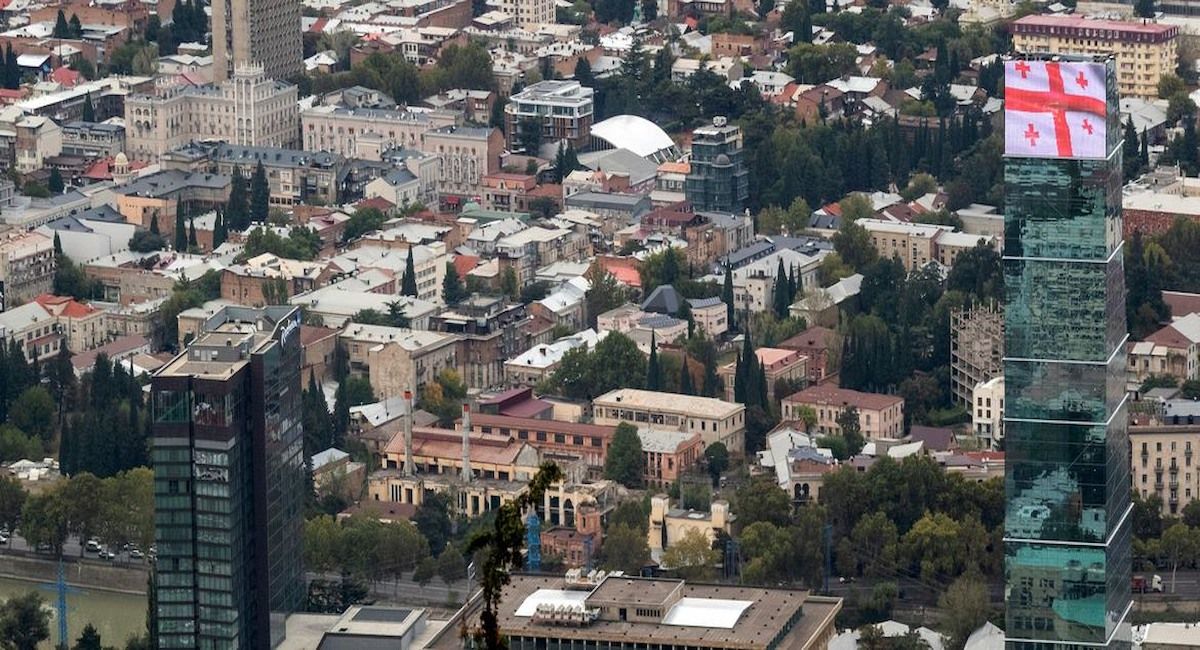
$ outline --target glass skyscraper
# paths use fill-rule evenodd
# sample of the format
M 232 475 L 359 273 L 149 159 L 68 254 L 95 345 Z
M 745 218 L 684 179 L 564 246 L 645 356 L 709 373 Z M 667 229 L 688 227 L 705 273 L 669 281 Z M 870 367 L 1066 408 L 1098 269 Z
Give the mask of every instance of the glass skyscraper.
M 300 310 L 287 306 L 257 309 L 229 305 L 203 323 L 192 345 L 153 376 L 153 423 L 152 458 L 155 475 L 156 538 L 157 550 L 155 581 L 157 647 L 222 650 L 272 648 L 283 639 L 285 616 L 302 607 L 305 587 L 301 545 L 305 483 L 300 392 Z
M 1030 57 L 1006 63 L 1007 111 L 1020 110 L 1020 92 L 1010 90 L 1040 70 L 1049 72 L 1049 94 L 1078 82 L 1079 93 L 1088 83 L 1083 71 L 1076 78 L 1074 64 L 1095 74 L 1094 94 L 1105 91 L 1088 110 L 1106 110 L 1101 115 L 1070 112 L 1084 101 L 1073 95 L 1058 105 L 1053 97 L 1043 106 L 1027 102 L 1023 115 L 1006 114 L 1004 280 L 1005 284 L 1006 487 L 1007 509 L 1005 526 L 1006 632 L 1008 648 L 1125 647 L 1129 646 L 1131 504 L 1124 381 L 1126 332 L 1121 228 L 1122 154 L 1114 62 L 1109 58 Z M 1104 156 L 1070 157 L 1071 140 L 1097 131 L 1103 141 L 1088 143 Z M 1058 155 L 1037 156 L 1013 152 L 1037 144 L 1035 138 L 1058 139 Z

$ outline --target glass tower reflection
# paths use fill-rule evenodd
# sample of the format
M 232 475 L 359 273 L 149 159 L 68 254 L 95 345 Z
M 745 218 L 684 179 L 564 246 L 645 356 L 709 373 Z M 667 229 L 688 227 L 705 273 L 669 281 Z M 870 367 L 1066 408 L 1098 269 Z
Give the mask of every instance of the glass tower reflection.
M 1091 160 L 1005 156 L 1005 289 L 1006 483 L 1007 505 L 1005 528 L 1006 630 L 1007 648 L 1129 647 L 1131 509 L 1124 386 L 1126 333 L 1121 228 L 1121 132 L 1113 60 L 1102 59 L 1107 71 L 1107 158 Z

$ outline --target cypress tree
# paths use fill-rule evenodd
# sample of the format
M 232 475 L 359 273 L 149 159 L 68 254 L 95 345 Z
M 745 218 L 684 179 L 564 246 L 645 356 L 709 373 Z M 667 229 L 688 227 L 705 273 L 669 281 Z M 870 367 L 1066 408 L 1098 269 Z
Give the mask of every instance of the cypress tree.
M 8 362 L 7 346 L 0 343 L 0 421 L 7 421 L 8 417 L 8 402 L 7 397 L 9 393 L 9 386 L 12 382 L 10 369 L 11 365 Z
M 791 271 L 788 277 L 788 285 L 790 300 L 795 301 L 799 287 L 799 281 L 797 277 L 797 272 L 795 267 L 792 267 Z
M 265 223 L 269 216 L 269 187 L 264 166 L 261 160 L 257 163 L 250 185 L 250 211 L 252 220 Z
M 183 213 L 181 209 L 177 206 L 174 231 L 174 249 L 179 252 L 185 251 L 187 247 L 187 231 Z
M 89 92 L 85 97 L 85 100 L 82 109 L 82 121 L 87 122 L 95 122 L 95 115 L 94 106 Z
M 745 403 L 745 391 L 746 385 L 745 374 L 745 368 L 740 351 L 736 357 L 734 377 L 733 376 L 734 387 L 734 403 Z
M 52 37 L 58 39 L 70 38 L 70 28 L 64 13 L 62 9 L 59 9 L 56 16 L 55 25 L 52 32 Z
M 69 26 L 70 38 L 77 39 L 82 38 L 82 26 L 80 20 L 76 14 L 73 13 L 69 21 Z
M 735 316 L 733 283 L 731 267 L 726 264 L 724 281 L 722 293 L 722 301 L 726 304 L 727 312 L 727 324 L 730 331 L 735 330 Z
M 160 234 L 160 231 L 158 223 L 158 216 L 156 212 L 152 217 L 149 228 L 149 232 L 156 235 Z
M 779 258 L 773 290 L 773 303 L 775 315 L 781 319 L 786 317 L 791 303 L 790 298 L 790 292 L 788 288 L 788 279 L 787 272 L 782 257 Z
M 405 269 L 402 279 L 402 295 L 415 297 L 418 295 L 417 286 L 415 275 L 415 269 L 413 249 L 411 245 L 409 246 Z
M 688 358 L 686 353 L 682 357 L 681 372 L 679 382 L 679 393 L 686 395 L 695 395 L 695 390 L 688 365 Z
M 651 349 L 647 366 L 646 385 L 646 390 L 657 391 L 662 390 L 663 383 L 662 371 L 659 362 L 656 346 L 656 332 L 652 330 L 652 336 L 650 345 Z
M 769 389 L 765 369 L 765 365 L 756 356 L 755 360 L 757 367 L 757 371 L 755 385 L 757 392 L 756 400 L 758 405 L 765 411 L 769 413 L 770 409 L 768 408 L 770 401 L 768 395 Z
M 65 188 L 65 183 L 60 171 L 56 168 L 52 168 L 47 183 L 47 187 L 52 194 L 61 194 Z
M 227 234 L 226 235 L 223 211 L 219 209 L 216 211 L 214 223 L 212 248 L 215 249 L 225 242 Z
M 1143 130 L 1140 137 L 1140 148 L 1139 155 L 1142 170 L 1149 170 L 1148 140 L 1146 131 Z
M 74 455 L 75 451 L 74 440 L 73 441 L 74 434 L 70 426 L 71 418 L 67 418 L 62 423 L 61 427 L 59 448 L 60 464 L 60 468 L 63 475 L 70 476 L 74 474 L 75 470 L 75 460 Z
M 226 223 L 226 228 L 238 231 L 244 230 L 249 226 L 248 201 L 246 180 L 239 167 L 235 167 L 231 179 L 230 192 L 225 211 Z
M 62 256 L 63 252 L 61 241 L 58 231 L 55 231 L 53 241 L 53 245 L 56 257 Z
M 189 248 L 194 248 L 198 247 L 198 243 L 195 224 L 194 221 L 194 217 L 189 219 L 188 244 Z

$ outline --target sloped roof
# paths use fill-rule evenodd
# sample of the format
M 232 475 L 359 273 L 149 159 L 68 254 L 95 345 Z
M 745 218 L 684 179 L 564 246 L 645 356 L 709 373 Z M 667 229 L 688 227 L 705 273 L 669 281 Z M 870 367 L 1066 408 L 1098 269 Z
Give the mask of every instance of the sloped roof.
M 673 286 L 669 285 L 659 285 L 654 290 L 641 305 L 641 310 L 649 312 L 653 312 L 661 314 L 673 315 L 679 312 L 682 302 L 681 298 Z

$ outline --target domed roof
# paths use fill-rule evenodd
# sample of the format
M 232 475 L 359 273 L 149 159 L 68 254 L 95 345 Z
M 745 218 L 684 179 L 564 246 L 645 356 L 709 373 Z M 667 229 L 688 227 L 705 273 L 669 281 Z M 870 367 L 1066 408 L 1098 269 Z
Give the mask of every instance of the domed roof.
M 625 114 L 612 117 L 592 125 L 591 135 L 601 139 L 618 149 L 627 149 L 642 157 L 651 157 L 663 150 L 673 148 L 676 144 L 665 131 L 652 122 L 639 116 Z
M 118 152 L 114 158 L 114 165 L 128 165 L 129 161 L 125 153 L 123 152 Z
M 729 157 L 725 153 L 721 153 L 716 156 L 714 160 L 714 164 L 718 166 L 727 166 L 731 165 L 731 161 Z

